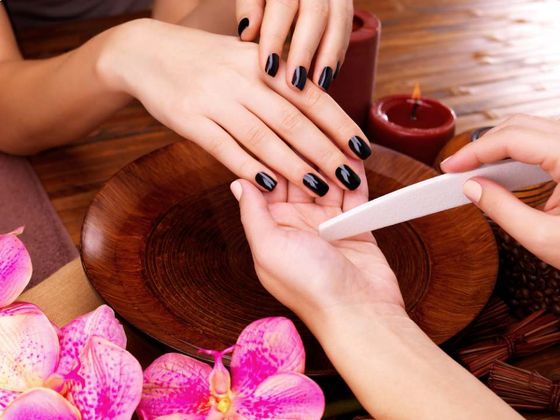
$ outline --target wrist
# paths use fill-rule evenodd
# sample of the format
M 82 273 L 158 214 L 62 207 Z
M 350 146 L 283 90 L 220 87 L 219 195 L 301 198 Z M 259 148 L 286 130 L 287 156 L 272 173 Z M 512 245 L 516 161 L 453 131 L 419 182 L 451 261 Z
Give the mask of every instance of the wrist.
M 140 68 L 142 56 L 151 56 L 149 35 L 157 21 L 145 18 L 127 22 L 110 29 L 102 34 L 102 46 L 99 53 L 96 64 L 96 73 L 102 84 L 112 91 L 124 93 L 128 94 L 132 96 L 136 96 L 133 87 L 133 81 L 134 75 L 142 72 Z
M 374 327 L 382 331 L 406 329 L 420 329 L 410 318 L 402 305 L 396 303 L 376 302 L 365 302 L 348 304 L 341 303 L 337 304 L 318 304 L 300 316 L 307 326 L 320 341 L 333 336 L 333 332 L 338 331 L 358 330 L 364 328 L 370 329 Z

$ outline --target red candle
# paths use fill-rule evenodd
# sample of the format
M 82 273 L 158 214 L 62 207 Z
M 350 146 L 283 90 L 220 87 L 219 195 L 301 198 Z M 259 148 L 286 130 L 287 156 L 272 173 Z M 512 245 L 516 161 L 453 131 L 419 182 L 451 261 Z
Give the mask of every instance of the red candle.
M 379 19 L 370 12 L 357 10 L 354 14 L 353 29 L 344 62 L 336 79 L 332 84 L 328 92 L 353 119 L 359 125 L 363 128 L 367 126 L 368 114 L 372 101 L 375 78 L 376 63 L 381 25 Z
M 431 166 L 442 147 L 454 136 L 455 128 L 455 114 L 451 109 L 440 102 L 433 99 L 418 96 L 414 98 L 409 95 L 394 95 L 377 100 L 371 107 L 369 118 L 368 133 L 372 141 L 406 154 Z

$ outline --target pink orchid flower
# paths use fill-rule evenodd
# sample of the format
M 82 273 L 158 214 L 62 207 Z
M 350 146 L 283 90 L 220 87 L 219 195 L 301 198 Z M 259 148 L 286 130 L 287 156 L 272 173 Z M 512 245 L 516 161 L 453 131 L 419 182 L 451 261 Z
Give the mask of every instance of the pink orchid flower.
M 32 266 L 31 259 L 27 250 L 22 242 L 17 236 L 23 233 L 24 228 L 20 227 L 15 230 L 6 234 L 0 234 L 0 307 L 6 306 L 14 301 L 23 291 L 30 281 L 32 273 Z
M 142 370 L 136 359 L 124 349 L 126 345 L 124 330 L 111 309 L 105 305 L 72 321 L 61 329 L 57 329 L 34 304 L 17 302 L 0 310 L 0 419 L 104 419 L 130 419 L 141 397 L 142 381 Z
M 235 346 L 220 352 L 212 351 L 202 351 L 214 356 L 214 368 L 182 354 L 170 353 L 155 360 L 144 372 L 144 389 L 138 412 L 143 419 L 191 420 L 208 419 L 303 419 L 307 420 L 320 419 L 325 405 L 323 393 L 317 384 L 303 374 L 305 362 L 305 354 L 302 341 L 293 323 L 286 318 L 274 317 L 254 321 L 242 331 Z M 223 355 L 233 352 L 231 360 L 231 376 L 222 361 Z
M 30 281 L 32 269 L 30 257 L 24 245 L 17 237 L 24 229 L 20 228 L 0 237 L 0 419 L 68 420 L 77 419 L 130 419 L 141 397 L 142 383 L 142 370 L 137 360 L 125 350 L 126 338 L 123 328 L 108 306 L 103 305 L 92 312 L 77 318 L 61 329 L 54 326 L 37 306 L 29 303 L 13 302 Z

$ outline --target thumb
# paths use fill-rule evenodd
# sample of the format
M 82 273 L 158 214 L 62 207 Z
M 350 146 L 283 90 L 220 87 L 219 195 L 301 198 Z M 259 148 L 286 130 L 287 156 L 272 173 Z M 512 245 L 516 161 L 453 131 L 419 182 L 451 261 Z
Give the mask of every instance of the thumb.
M 262 193 L 251 183 L 244 180 L 238 180 L 233 182 L 230 186 L 231 191 L 240 204 L 241 219 L 246 236 L 253 251 L 257 251 L 252 247 L 259 241 L 273 233 L 276 226 L 268 207 L 268 204 Z
M 236 0 L 236 14 L 238 25 L 238 33 L 240 38 L 244 41 L 254 41 L 258 36 L 262 22 L 264 13 L 265 0 Z
M 463 186 L 464 194 L 488 216 L 527 249 L 546 262 L 556 265 L 560 263 L 559 257 L 555 255 L 560 244 L 560 227 L 557 218 L 526 205 L 503 187 L 492 181 L 477 177 L 467 181 Z

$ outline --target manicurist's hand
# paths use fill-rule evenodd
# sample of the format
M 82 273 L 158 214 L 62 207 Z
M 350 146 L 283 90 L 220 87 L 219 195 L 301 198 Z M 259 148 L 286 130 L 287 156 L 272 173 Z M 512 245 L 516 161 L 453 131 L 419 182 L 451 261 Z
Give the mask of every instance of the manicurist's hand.
M 516 419 L 520 417 L 479 381 L 436 346 L 407 315 L 395 276 L 370 233 L 330 243 L 318 237 L 317 226 L 326 220 L 367 200 L 367 188 L 363 184 L 357 191 L 347 192 L 334 188 L 323 198 L 313 200 L 295 186 L 280 182 L 276 191 L 265 195 L 247 181 L 236 181 L 230 188 L 240 202 L 241 218 L 252 252 L 258 276 L 265 288 L 300 317 L 318 339 L 330 360 L 365 408 L 376 418 L 407 419 L 476 419 L 485 418 Z M 353 162 L 356 171 L 363 176 L 363 169 L 357 162 Z
M 495 162 L 505 158 L 511 158 L 522 162 L 539 165 L 552 176 L 556 182 L 560 182 L 560 122 L 555 120 L 523 115 L 517 115 L 489 131 L 477 141 L 469 144 L 441 164 L 442 168 L 445 172 L 457 172 L 471 170 L 485 163 Z M 560 268 L 560 187 L 556 186 L 554 192 L 542 210 L 529 207 L 523 203 L 512 194 L 499 185 L 489 180 L 481 178 L 475 178 L 466 182 L 464 186 L 465 195 L 491 218 L 529 250 L 546 262 Z
M 320 223 L 367 200 L 367 185 L 363 184 L 356 191 L 346 192 L 334 187 L 326 196 L 315 200 L 309 197 L 293 184 L 287 186 L 283 182 L 272 197 L 265 198 L 262 193 L 245 181 L 238 181 L 231 185 L 233 193 L 240 200 L 241 218 L 253 255 L 257 273 L 265 288 L 283 303 L 305 319 L 312 319 L 317 312 L 331 311 L 334 307 L 358 307 L 366 305 L 376 305 L 406 316 L 403 302 L 395 276 L 370 233 L 330 243 L 319 237 L 317 228 Z M 354 166 L 365 179 L 362 165 L 354 161 Z
M 104 80 L 116 90 L 122 90 L 140 100 L 153 116 L 182 136 L 200 145 L 240 177 L 250 180 L 265 190 L 274 190 L 280 174 L 312 196 L 325 196 L 330 185 L 353 191 L 360 186 L 361 179 L 350 167 L 350 156 L 366 159 L 371 153 L 364 135 L 358 127 L 327 94 L 313 84 L 307 84 L 302 92 L 292 90 L 279 78 L 263 77 L 257 66 L 257 45 L 240 41 L 236 38 L 218 35 L 151 20 L 139 20 L 129 24 L 114 36 L 110 49 L 101 59 L 99 67 Z M 286 71 L 285 65 L 280 62 L 278 73 L 283 76 Z M 311 163 L 321 171 L 321 176 Z
M 302 90 L 305 85 L 311 62 L 315 56 L 315 69 L 312 80 L 326 91 L 338 71 L 344 59 L 352 27 L 353 11 L 353 0 L 237 0 L 237 9 L 238 31 L 242 40 L 253 41 L 259 37 L 259 61 L 263 70 L 274 78 L 278 69 L 278 64 L 286 39 L 295 24 L 287 64 L 287 71 L 278 77 L 285 78 L 286 83 L 296 89 Z

